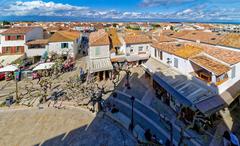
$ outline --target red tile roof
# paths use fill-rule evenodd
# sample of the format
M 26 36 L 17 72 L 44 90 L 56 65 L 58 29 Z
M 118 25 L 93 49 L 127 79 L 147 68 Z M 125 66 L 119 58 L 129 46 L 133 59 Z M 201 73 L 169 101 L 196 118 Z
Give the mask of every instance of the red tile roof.
M 231 34 L 226 34 L 224 37 L 219 40 L 218 45 L 227 46 L 235 48 L 240 48 L 240 34 L 239 34 L 229 33 Z
M 76 39 L 80 37 L 80 32 L 76 31 L 58 31 L 52 35 L 48 40 L 50 42 L 58 42 L 71 41 L 71 42 L 76 40 Z
M 235 64 L 240 62 L 240 52 L 221 48 L 215 47 L 208 45 L 201 44 L 195 43 L 179 43 L 174 42 L 170 43 L 153 43 L 152 45 L 153 47 L 174 55 L 181 57 L 186 59 L 190 57 L 193 57 L 201 53 L 205 53 L 219 60 L 231 65 Z
M 205 68 L 207 70 L 214 73 L 214 74 L 218 76 L 223 74 L 229 71 L 230 69 L 230 67 L 223 64 L 206 56 L 207 55 L 201 55 L 197 56 L 190 58 L 191 61 L 196 64 L 200 66 Z
M 152 42 L 150 38 L 146 35 L 138 35 L 132 34 L 130 35 L 126 35 L 124 38 L 125 43 L 128 44 L 144 44 L 151 43 Z
M 48 39 L 37 39 L 39 40 L 35 40 L 27 42 L 26 45 L 44 45 L 48 44 Z
M 183 58 L 187 59 L 196 55 L 202 52 L 202 48 L 194 46 L 189 45 L 185 43 L 161 43 L 157 44 L 153 44 L 152 46 L 155 48 L 159 49 L 168 53 L 173 54 L 182 58 Z
M 204 52 L 211 56 L 213 56 L 213 57 L 218 59 L 231 65 L 240 62 L 240 52 L 238 51 L 236 51 L 225 49 L 220 48 L 207 45 L 203 45 L 202 43 L 201 45 L 197 44 L 202 47 Z
M 92 46 L 97 46 L 106 45 L 110 45 L 110 43 L 108 33 L 104 32 L 106 31 L 102 29 L 100 30 L 99 30 L 96 32 L 94 32 L 90 33 L 89 40 L 89 45 Z
M 0 34 L 6 35 L 9 34 L 25 34 L 35 28 L 37 27 L 12 27 L 14 28 L 10 28 Z

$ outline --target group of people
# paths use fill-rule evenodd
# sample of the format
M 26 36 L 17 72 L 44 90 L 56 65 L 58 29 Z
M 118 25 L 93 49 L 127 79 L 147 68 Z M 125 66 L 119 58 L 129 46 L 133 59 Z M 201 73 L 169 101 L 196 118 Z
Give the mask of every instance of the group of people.
M 155 134 L 152 134 L 150 129 L 147 129 L 144 134 L 146 140 L 155 144 L 162 145 L 163 145 L 163 141 L 158 139 Z

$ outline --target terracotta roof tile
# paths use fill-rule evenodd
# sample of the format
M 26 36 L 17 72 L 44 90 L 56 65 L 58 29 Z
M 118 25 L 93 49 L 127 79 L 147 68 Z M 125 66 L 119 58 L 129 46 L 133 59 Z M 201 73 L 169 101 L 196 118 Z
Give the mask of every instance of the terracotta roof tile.
M 136 35 L 132 34 L 134 35 L 126 35 L 124 38 L 125 43 L 128 44 L 136 44 L 147 43 L 151 43 L 152 42 L 150 38 L 146 35 Z
M 231 34 L 226 34 L 223 38 L 222 37 L 218 43 L 219 45 L 232 47 L 235 48 L 240 48 L 240 34 L 229 33 Z
M 118 46 L 122 46 L 122 43 L 121 43 L 118 35 L 116 29 L 111 28 L 111 30 L 110 28 L 108 32 L 111 42 L 113 48 L 114 48 Z
M 170 43 L 170 42 L 168 43 L 153 43 L 152 45 L 153 47 L 174 55 L 181 57 L 186 59 L 192 57 L 201 53 L 205 53 L 219 60 L 231 65 L 236 64 L 239 62 L 240 62 L 240 52 L 238 51 L 229 50 L 221 48 L 211 46 L 202 44 L 194 43 L 178 43 L 174 42 Z
M 175 39 L 162 34 L 159 35 L 161 36 L 153 36 L 153 41 L 155 41 L 159 43 L 166 42 L 172 42 L 177 40 Z
M 78 38 L 80 37 L 80 32 L 74 31 L 59 31 L 55 32 L 49 39 L 48 38 L 49 42 L 61 42 L 70 41 L 74 41 Z
M 35 45 L 44 44 L 42 45 L 48 44 L 48 39 L 37 39 L 39 40 L 35 40 L 27 42 L 26 45 Z
M 216 45 L 219 41 L 221 39 L 224 37 L 224 34 L 208 32 L 200 31 L 184 30 L 186 31 L 182 31 L 173 33 L 173 35 L 170 35 L 171 37 L 178 38 L 186 40 L 194 41 L 198 41 L 210 44 L 212 44 Z
M 172 43 L 153 43 L 152 46 L 153 47 L 161 50 L 168 53 L 173 54 L 174 54 L 175 51 L 180 48 L 182 44 Z
M 110 43 L 108 33 L 104 32 L 106 31 L 102 29 L 100 30 L 99 30 L 96 32 L 94 32 L 90 33 L 89 40 L 89 45 L 92 46 L 97 46 L 106 45 L 110 45 Z
M 36 27 L 12 27 L 14 28 L 10 28 L 0 34 L 6 35 L 9 34 L 25 34 L 30 31 L 34 28 Z
M 240 52 L 236 51 L 230 50 L 214 47 L 208 46 L 210 45 L 205 45 L 201 44 L 200 46 L 202 47 L 204 52 L 211 56 L 213 56 L 213 57 L 218 59 L 231 65 L 240 62 Z
M 183 43 L 161 43 L 157 44 L 153 44 L 152 46 L 156 48 L 174 55 L 187 59 L 196 55 L 202 52 L 203 50 L 199 47 L 194 46 Z
M 198 56 L 197 56 L 190 58 L 191 61 L 196 64 L 202 67 L 203 67 L 209 71 L 213 72 L 214 74 L 218 76 L 223 74 L 229 71 L 230 69 L 231 68 L 223 64 L 208 57 L 204 55 L 200 55 Z

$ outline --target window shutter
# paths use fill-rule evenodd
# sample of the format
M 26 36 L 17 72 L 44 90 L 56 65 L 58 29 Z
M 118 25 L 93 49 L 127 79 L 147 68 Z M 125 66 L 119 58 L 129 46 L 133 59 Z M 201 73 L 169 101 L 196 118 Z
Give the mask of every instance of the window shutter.
M 10 53 L 12 54 L 16 53 L 15 48 L 16 47 L 11 47 Z
M 236 76 L 236 66 L 233 66 L 232 69 L 232 78 L 235 78 Z
M 23 40 L 24 40 L 24 35 L 21 35 L 20 39 Z
M 2 47 L 2 54 L 5 54 L 5 47 Z
M 24 46 L 21 46 L 20 48 L 20 52 L 23 53 L 24 53 Z
M 16 36 L 11 36 L 11 40 L 16 40 Z

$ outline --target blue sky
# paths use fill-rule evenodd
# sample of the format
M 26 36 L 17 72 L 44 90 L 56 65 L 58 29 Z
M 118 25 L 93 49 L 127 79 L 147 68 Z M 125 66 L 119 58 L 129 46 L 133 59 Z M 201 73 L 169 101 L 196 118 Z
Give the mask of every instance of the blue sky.
M 135 20 L 139 19 L 144 20 L 151 20 L 158 19 L 182 21 L 217 21 L 236 22 L 240 22 L 240 0 L 0 0 L 0 7 L 2 12 L 0 14 L 0 19 L 19 20 L 42 20 L 47 21 L 56 20 L 63 21 L 87 19 L 88 20 L 112 20 Z

